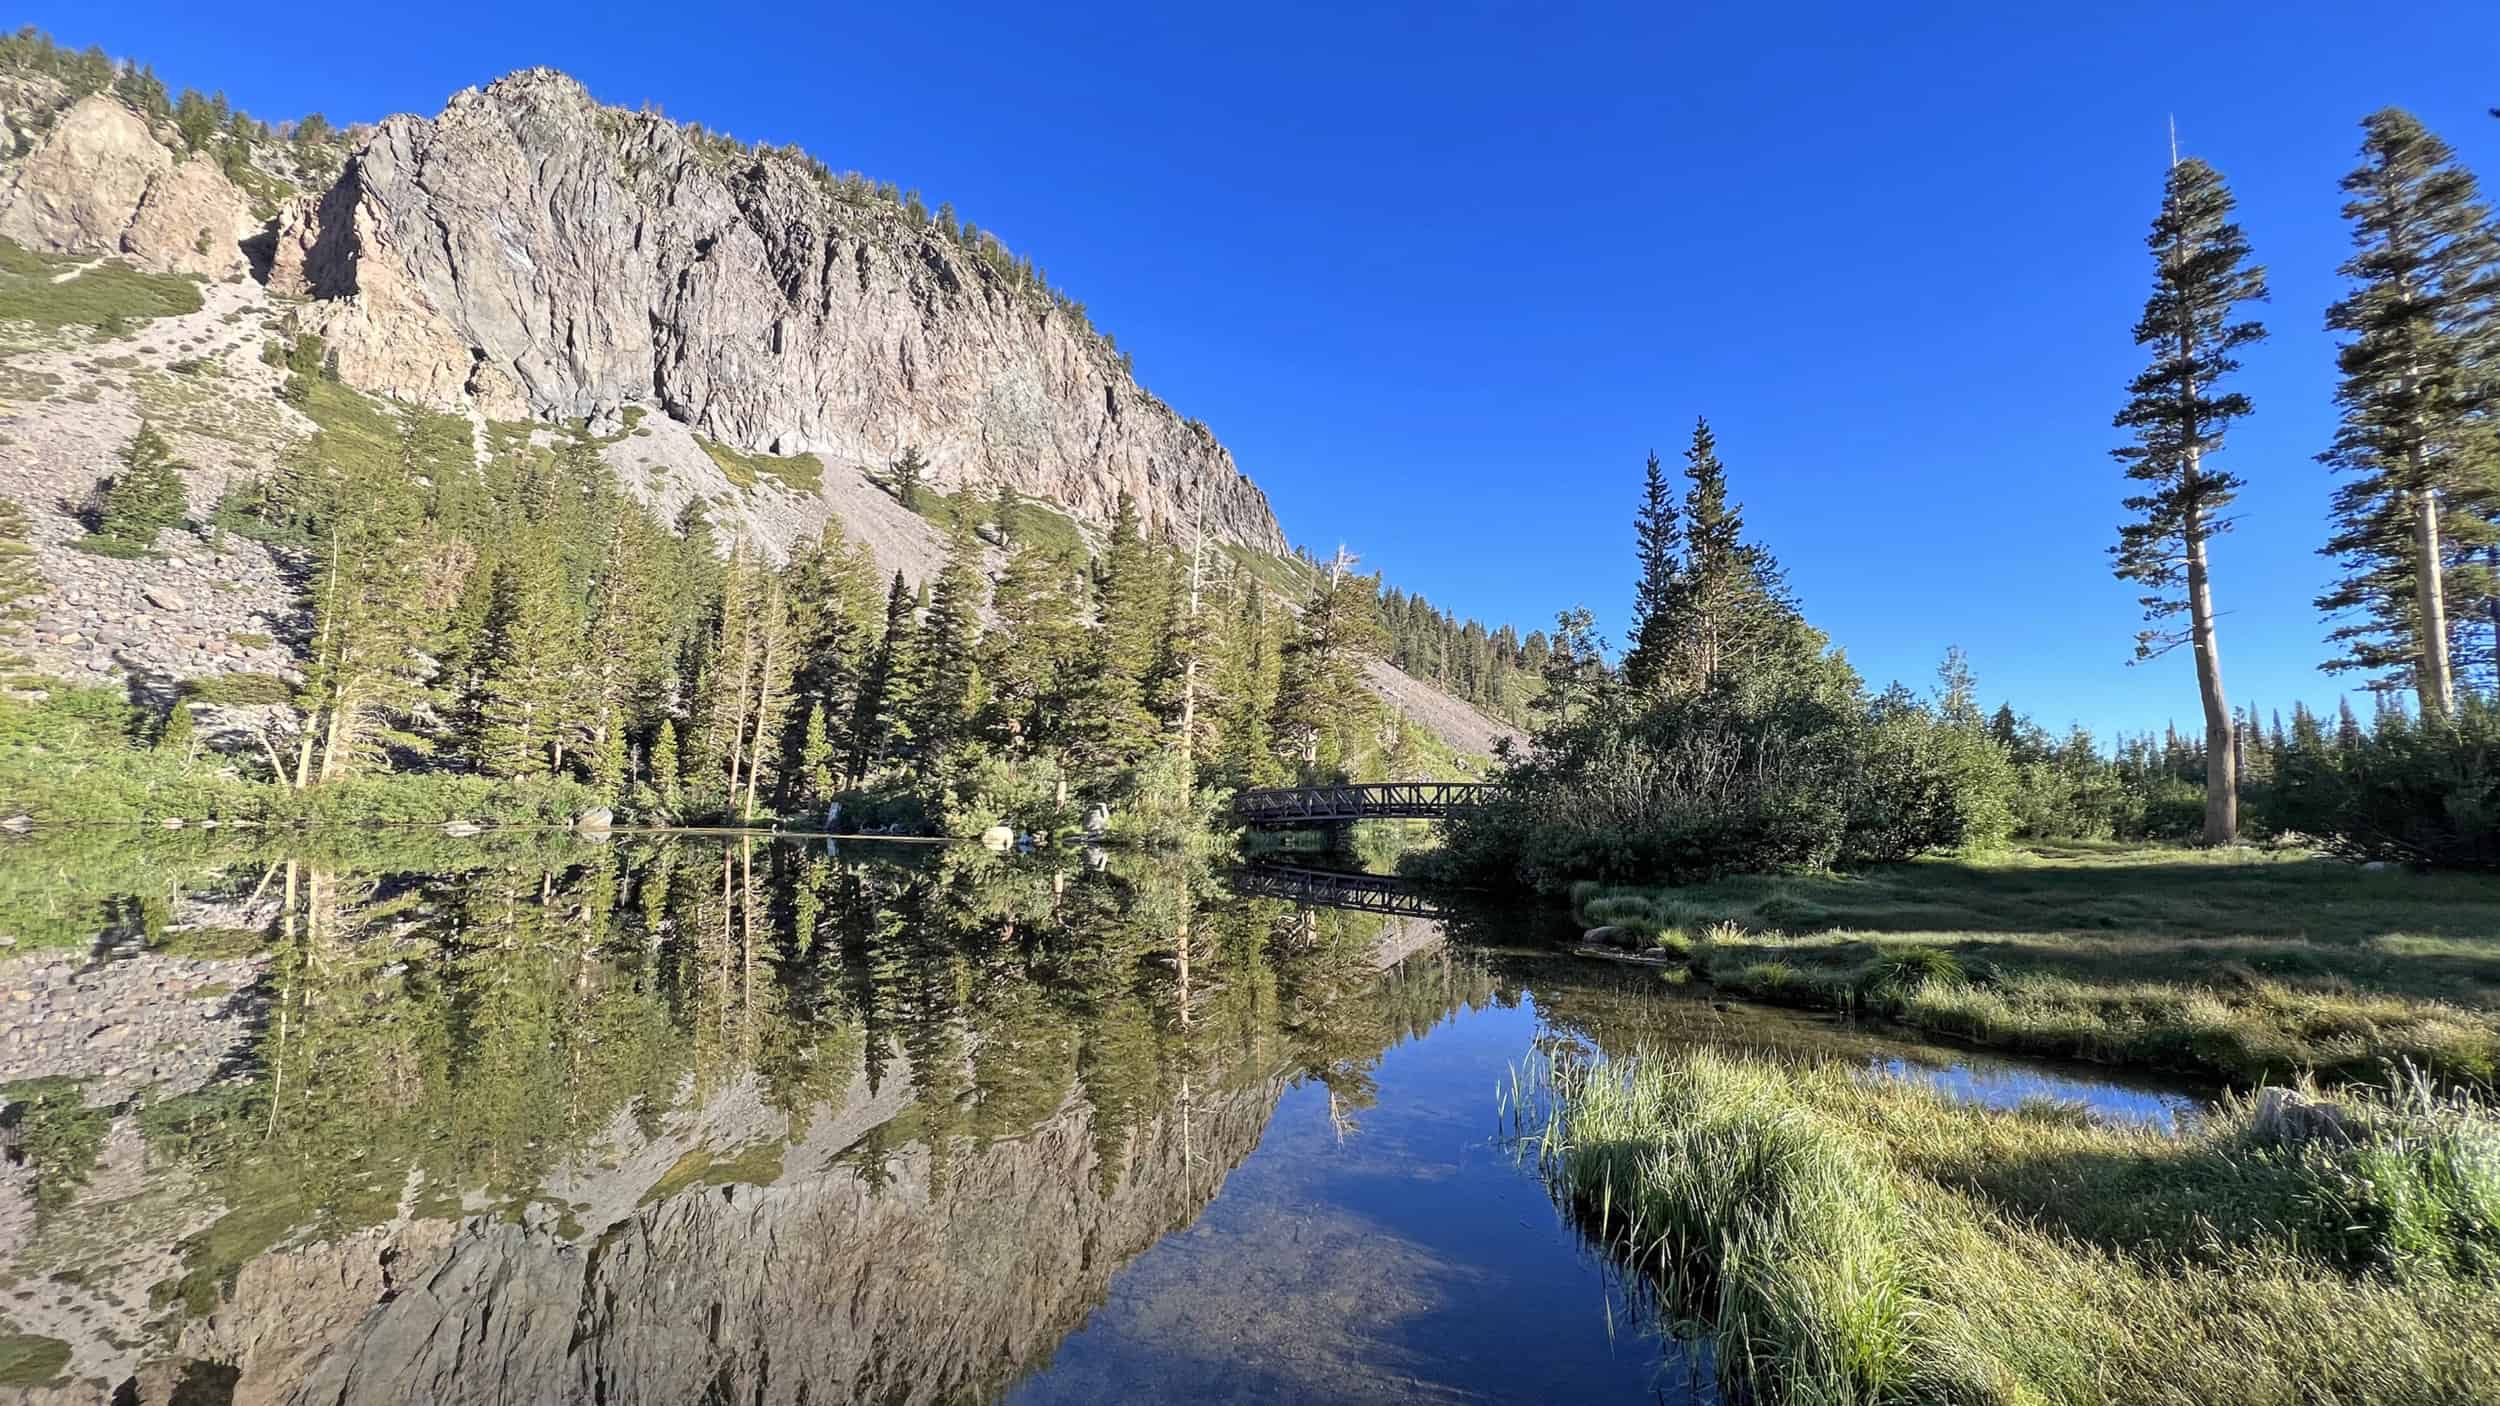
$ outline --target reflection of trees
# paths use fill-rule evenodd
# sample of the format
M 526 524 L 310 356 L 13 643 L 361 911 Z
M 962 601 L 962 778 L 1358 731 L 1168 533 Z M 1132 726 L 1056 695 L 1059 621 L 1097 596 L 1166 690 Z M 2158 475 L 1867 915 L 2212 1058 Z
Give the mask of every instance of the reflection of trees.
M 874 1185 L 891 1173 L 888 1154 L 911 1144 L 926 1149 L 930 1196 L 942 1195 L 961 1156 L 992 1139 L 1023 1136 L 1082 1103 L 1100 1193 L 1138 1174 L 1141 1135 L 1152 1127 L 1188 1152 L 1198 1111 L 1281 1076 L 1319 1079 L 1346 1110 L 1368 1106 L 1381 1052 L 1491 991 L 1481 968 L 1442 953 L 1382 974 L 1372 962 L 1386 919 L 1237 897 L 1184 859 L 1122 855 L 1095 871 L 1066 856 L 1007 859 L 972 849 L 839 855 L 780 844 L 622 841 L 417 873 L 287 861 L 277 877 L 267 1011 L 249 1078 L 166 1102 L 147 1115 L 153 1151 L 191 1164 L 233 1213 L 189 1247 L 195 1296 L 273 1244 L 384 1223 L 413 1191 L 418 1211 L 451 1215 L 480 1195 L 511 1214 L 539 1197 L 559 1168 L 614 1159 L 604 1136 L 657 1137 L 671 1118 L 749 1080 L 794 1142 L 858 1080 L 901 1111 L 878 1120 L 847 1158 Z

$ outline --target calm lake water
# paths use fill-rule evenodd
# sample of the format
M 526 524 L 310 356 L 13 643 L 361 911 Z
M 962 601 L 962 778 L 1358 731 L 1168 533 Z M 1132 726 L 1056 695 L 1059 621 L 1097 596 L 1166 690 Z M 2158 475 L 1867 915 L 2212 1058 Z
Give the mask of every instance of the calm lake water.
M 653 838 L 294 838 L 292 850 L 188 833 L 116 842 L 53 836 L 0 845 L 0 1145 L 0 1402 L 504 1402 L 1709 1401 L 1711 1375 L 1505 1143 L 1497 1095 L 1514 1065 L 1549 1054 L 1704 1041 L 1841 1059 L 1994 1103 L 2048 1095 L 2166 1126 L 2190 1101 L 2048 1071 L 1997 1066 L 1780 1013 L 1725 1009 L 1667 990 L 1657 973 L 1573 956 L 1539 915 L 1433 902 L 1402 915 L 1327 906 L 1324 888 L 1135 855 L 1001 857 L 968 848 Z

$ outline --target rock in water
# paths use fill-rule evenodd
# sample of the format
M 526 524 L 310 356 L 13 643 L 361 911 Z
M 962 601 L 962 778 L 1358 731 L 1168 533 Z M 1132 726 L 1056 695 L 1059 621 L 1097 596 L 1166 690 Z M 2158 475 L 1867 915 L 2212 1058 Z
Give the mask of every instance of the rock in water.
M 1127 491 L 1148 528 L 1176 535 L 1198 519 L 1218 538 L 1281 554 L 1287 547 L 1264 498 L 1202 424 L 1185 420 L 1134 382 L 1123 357 L 1067 304 L 864 187 L 837 183 L 802 155 L 727 147 L 655 115 L 601 107 L 569 76 L 538 68 L 456 95 L 436 119 L 398 116 L 383 123 L 327 193 L 302 198 L 280 219 L 272 287 L 313 297 L 304 319 L 337 351 L 342 378 L 367 388 L 447 407 L 468 396 L 489 415 L 601 421 L 622 403 L 650 402 L 703 435 L 754 454 L 812 452 L 835 465 L 880 469 L 909 445 L 922 449 L 938 489 L 1008 487 L 1102 523 Z
M 581 812 L 573 821 L 574 828 L 581 830 L 608 830 L 613 824 L 614 817 L 612 811 L 605 807 L 594 807 Z

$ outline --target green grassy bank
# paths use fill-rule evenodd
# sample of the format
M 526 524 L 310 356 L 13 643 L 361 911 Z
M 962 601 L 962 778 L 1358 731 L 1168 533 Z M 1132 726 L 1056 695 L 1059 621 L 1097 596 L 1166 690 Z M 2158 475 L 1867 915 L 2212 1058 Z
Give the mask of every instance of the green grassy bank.
M 1662 954 L 1695 979 L 1756 1000 L 1872 1015 L 1991 1048 L 2185 1073 L 2243 1086 L 2310 1073 L 2334 1080 L 2381 1078 L 2390 1061 L 2405 1061 L 2443 1082 L 2488 1086 L 2500 1078 L 2500 884 L 2482 876 L 2380 871 L 2299 854 L 2068 845 L 1882 867 L 1859 874 L 1732 878 L 1683 888 L 1575 890 L 1575 916 L 1620 944 Z
M 1765 1403 L 2461 1403 L 2500 1400 L 2500 1128 L 2488 1106 L 2440 1096 L 2418 1081 L 2322 1108 L 2298 1095 L 2232 1101 L 2179 1137 L 2102 1125 L 2063 1105 L 1988 1110 L 1835 1062 L 1804 1068 L 1702 1049 L 1611 1063 L 1533 1071 L 1513 1109 L 1557 1192 L 1658 1287 L 1669 1316 L 1711 1344 L 1722 1380 Z

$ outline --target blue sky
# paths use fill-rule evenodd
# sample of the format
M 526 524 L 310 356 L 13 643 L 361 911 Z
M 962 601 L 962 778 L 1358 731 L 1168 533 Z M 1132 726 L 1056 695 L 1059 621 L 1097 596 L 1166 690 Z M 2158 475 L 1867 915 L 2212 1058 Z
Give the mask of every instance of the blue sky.
M 2197 717 L 2187 658 L 2128 668 L 2135 593 L 2105 568 L 2124 484 L 2108 450 L 2150 265 L 2142 245 L 2166 158 L 2165 121 L 2230 179 L 2275 293 L 2242 383 L 2258 404 L 2227 456 L 2251 484 L 2215 569 L 2233 701 L 2331 703 L 2316 612 L 2334 371 L 2322 317 L 2347 247 L 2335 181 L 2353 165 L 2360 116 L 2404 105 L 2500 183 L 2500 19 L 2487 2 L 2076 5 L 1803 5 L 825 6 L 803 15 L 764 5 L 365 7 L 348 21 L 241 22 L 219 6 L 46 0 L 25 17 L 69 43 L 150 59 L 171 84 L 219 88 L 260 117 L 434 112 L 450 92 L 531 63 L 565 67 L 611 103 L 641 104 L 920 189 L 1032 255 L 1134 354 L 1141 379 L 1185 413 L 1207 420 L 1270 494 L 1290 537 L 1324 551 L 1338 540 L 1445 607 L 1527 627 L 1584 602 L 1618 635 L 1629 603 L 1629 511 L 1647 449 L 1672 457 L 1707 413 L 1755 532 L 1782 556 L 1808 611 L 1872 680 L 1926 681 L 1947 644 L 1970 650 L 1984 689 L 2051 724 L 2136 729 Z

